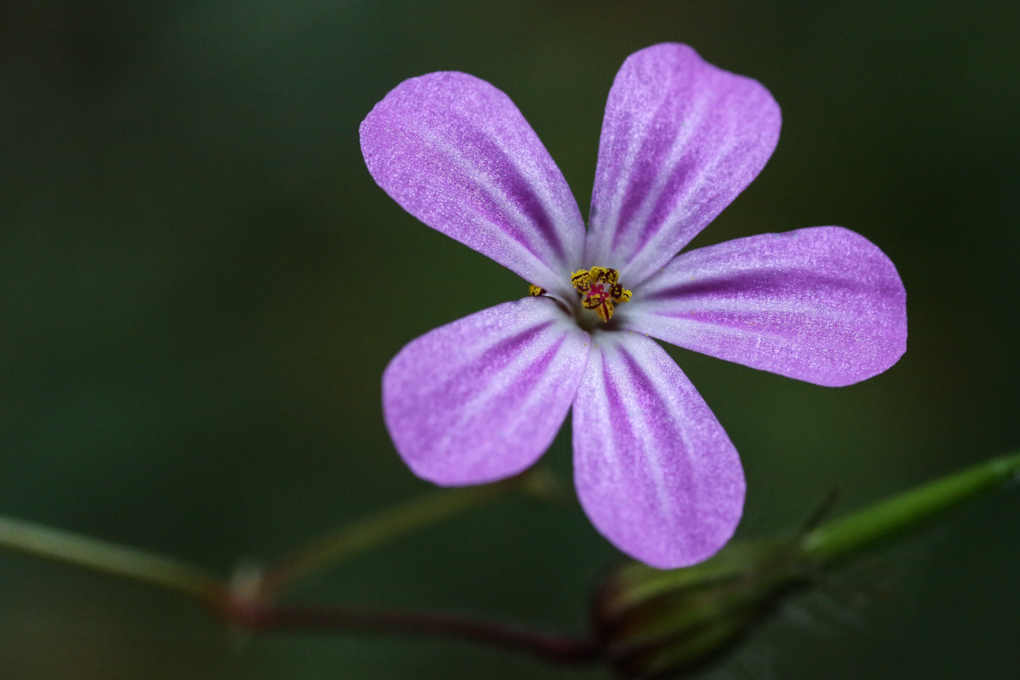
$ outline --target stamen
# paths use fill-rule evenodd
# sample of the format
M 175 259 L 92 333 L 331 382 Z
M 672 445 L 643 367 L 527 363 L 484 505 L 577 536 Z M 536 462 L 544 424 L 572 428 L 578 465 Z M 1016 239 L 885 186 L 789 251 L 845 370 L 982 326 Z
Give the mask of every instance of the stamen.
M 599 267 L 593 267 L 589 270 L 578 270 L 571 275 L 571 282 L 574 287 L 582 296 L 582 304 L 584 308 L 594 310 L 601 321 L 608 322 L 613 316 L 615 305 L 621 303 L 629 301 L 632 296 L 632 292 L 624 288 L 619 282 L 619 272 L 615 269 Z
M 530 283 L 529 288 L 529 295 L 536 297 L 541 296 L 546 294 L 547 292 L 544 288 Z
M 571 279 L 571 283 L 578 292 L 583 295 L 587 294 L 589 286 L 589 272 L 586 270 L 579 270 L 573 273 Z

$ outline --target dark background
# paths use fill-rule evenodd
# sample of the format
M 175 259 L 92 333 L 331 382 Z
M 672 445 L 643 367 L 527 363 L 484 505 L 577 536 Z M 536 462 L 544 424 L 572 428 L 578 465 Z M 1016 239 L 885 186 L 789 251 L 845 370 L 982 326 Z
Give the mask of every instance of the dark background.
M 842 390 L 814 386 L 672 349 L 742 452 L 750 489 L 741 535 L 760 537 L 797 526 L 837 483 L 843 511 L 1018 446 L 1020 179 L 1020 4 L 1013 2 L 600 1 L 408 2 L 356 0 L 85 1 L 8 0 L 0 5 L 0 512 L 166 553 L 226 574 L 242 561 L 267 559 L 326 530 L 427 490 L 397 459 L 380 417 L 380 372 L 404 343 L 436 326 L 527 292 L 516 275 L 416 222 L 374 185 L 361 158 L 356 127 L 372 106 L 403 79 L 434 70 L 461 70 L 484 78 L 510 95 L 547 145 L 587 213 L 605 97 L 625 56 L 656 41 L 687 41 L 712 63 L 763 82 L 784 109 L 779 147 L 760 178 L 695 241 L 695 247 L 756 233 L 832 224 L 852 228 L 879 245 L 895 262 L 908 291 L 909 349 L 903 360 L 882 376 Z M 844 575 L 830 590 L 796 600 L 713 678 L 1014 678 L 1020 657 L 1020 495 L 985 498 L 928 532 Z M 603 670 L 567 672 L 499 652 L 443 642 L 362 637 L 298 636 L 246 639 L 220 631 L 203 610 L 162 592 L 0 553 L 0 678 L 608 678 Z M 588 587 L 619 557 L 574 507 L 511 499 L 403 539 L 309 581 L 296 595 L 309 600 L 423 607 L 488 614 L 565 630 L 583 630 Z M 568 427 L 545 459 L 570 483 Z

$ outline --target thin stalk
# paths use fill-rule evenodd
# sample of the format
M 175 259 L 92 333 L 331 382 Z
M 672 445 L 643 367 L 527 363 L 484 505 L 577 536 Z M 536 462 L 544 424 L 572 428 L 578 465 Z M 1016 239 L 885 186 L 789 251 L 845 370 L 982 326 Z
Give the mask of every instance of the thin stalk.
M 511 491 L 520 490 L 539 496 L 556 497 L 555 481 L 544 470 L 534 469 L 516 477 L 492 484 L 466 488 L 444 490 L 416 498 L 376 515 L 330 533 L 295 551 L 267 569 L 261 576 L 259 587 L 262 597 L 272 599 L 298 580 L 312 573 L 326 568 L 387 541 L 428 525 L 444 520 L 470 509 L 493 501 Z
M 239 592 L 209 573 L 172 559 L 113 543 L 16 519 L 0 517 L 0 548 L 38 558 L 133 581 L 190 597 L 206 607 L 223 622 L 257 634 L 291 632 L 396 634 L 444 638 L 491 645 L 512 652 L 525 652 L 556 663 L 581 663 L 600 659 L 600 649 L 591 638 L 572 637 L 498 622 L 440 613 L 367 610 L 355 608 L 314 608 L 280 605 L 260 599 L 257 593 Z
M 11 518 L 0 517 L 0 547 L 34 557 L 59 562 L 177 592 L 196 599 L 208 606 L 219 607 L 227 595 L 227 586 L 211 574 L 180 562 L 140 550 L 65 531 Z
M 825 566 L 841 563 L 894 538 L 984 492 L 1018 477 L 1020 473 L 1020 453 L 1014 453 L 981 463 L 876 504 L 843 518 L 829 522 L 803 536 L 799 545 L 808 557 Z
M 386 611 L 351 608 L 314 608 L 254 603 L 232 609 L 233 623 L 246 630 L 258 633 L 374 633 L 412 635 L 444 638 L 491 645 L 508 651 L 523 652 L 557 663 L 579 663 L 599 661 L 602 657 L 602 648 L 595 640 L 530 629 L 510 624 L 457 615 L 429 612 Z

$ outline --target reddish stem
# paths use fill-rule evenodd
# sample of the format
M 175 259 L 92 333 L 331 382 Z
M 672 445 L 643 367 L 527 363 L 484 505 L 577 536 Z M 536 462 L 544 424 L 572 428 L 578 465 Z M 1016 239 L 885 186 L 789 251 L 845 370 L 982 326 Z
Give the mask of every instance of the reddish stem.
M 225 608 L 224 616 L 229 622 L 252 632 L 361 632 L 407 634 L 479 642 L 510 650 L 527 652 L 556 663 L 573 664 L 600 661 L 603 652 L 594 640 L 532 630 L 517 626 L 456 615 L 421 612 L 368 610 L 351 608 L 313 608 L 234 601 Z

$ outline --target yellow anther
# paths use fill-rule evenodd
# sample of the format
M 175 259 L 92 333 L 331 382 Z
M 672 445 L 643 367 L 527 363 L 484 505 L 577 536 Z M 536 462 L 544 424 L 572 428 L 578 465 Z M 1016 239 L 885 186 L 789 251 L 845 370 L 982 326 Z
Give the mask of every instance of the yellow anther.
M 583 295 L 587 294 L 591 282 L 588 270 L 578 270 L 571 275 L 571 283 L 578 292 Z
M 589 277 L 592 283 L 607 283 L 611 285 L 616 284 L 619 278 L 619 274 L 617 270 L 609 268 L 593 267 L 589 272 Z
M 533 284 L 529 285 L 529 294 L 535 297 L 543 295 L 547 292 L 544 288 Z

